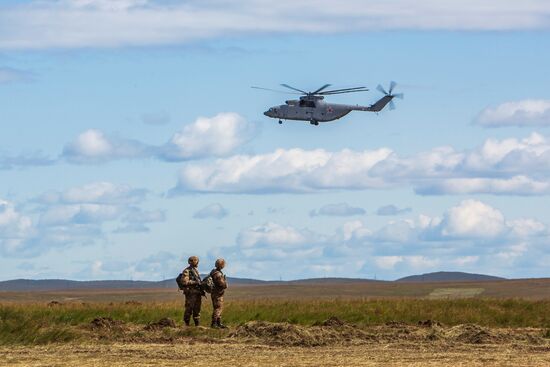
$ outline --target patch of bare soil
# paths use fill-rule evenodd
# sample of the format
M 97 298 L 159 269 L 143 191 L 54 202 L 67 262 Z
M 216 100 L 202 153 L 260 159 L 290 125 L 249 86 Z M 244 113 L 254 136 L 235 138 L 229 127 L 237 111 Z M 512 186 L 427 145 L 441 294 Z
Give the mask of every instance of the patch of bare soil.
M 309 347 L 331 345 L 351 345 L 375 343 L 442 343 L 446 345 L 475 344 L 499 344 L 550 345 L 550 341 L 543 338 L 544 330 L 527 328 L 521 329 L 491 329 L 472 324 L 457 325 L 452 327 L 446 327 L 437 321 L 427 320 L 415 325 L 393 322 L 380 326 L 365 328 L 359 328 L 335 318 L 330 318 L 324 322 L 310 327 L 283 323 L 274 323 L 258 321 L 252 321 L 239 326 L 229 334 L 229 337 L 268 345 L 291 346 L 302 346 Z
M 249 343 L 226 343 L 212 344 L 199 342 L 193 343 L 188 341 L 169 344 L 147 343 L 135 343 L 57 344 L 45 346 L 21 347 L 0 347 L 0 366 L 74 366 L 85 367 L 160 366 L 178 366 L 186 365 L 196 367 L 235 365 L 240 367 L 263 366 L 321 367 L 360 366 L 461 366 L 473 367 L 508 366 L 550 366 L 550 349 L 543 347 L 531 348 L 527 347 L 511 348 L 507 345 L 460 344 L 451 348 L 437 343 L 427 347 L 421 343 L 402 344 L 398 343 L 375 343 L 359 345 L 336 345 L 311 347 L 277 346 Z

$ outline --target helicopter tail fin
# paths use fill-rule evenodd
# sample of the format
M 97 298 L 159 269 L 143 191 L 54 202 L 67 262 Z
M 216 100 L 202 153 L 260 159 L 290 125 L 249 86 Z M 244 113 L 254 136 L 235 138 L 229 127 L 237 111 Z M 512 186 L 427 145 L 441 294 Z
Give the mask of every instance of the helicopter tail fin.
M 389 95 L 385 95 L 369 107 L 367 110 L 373 112 L 378 112 L 385 108 L 386 105 L 392 101 L 393 97 Z

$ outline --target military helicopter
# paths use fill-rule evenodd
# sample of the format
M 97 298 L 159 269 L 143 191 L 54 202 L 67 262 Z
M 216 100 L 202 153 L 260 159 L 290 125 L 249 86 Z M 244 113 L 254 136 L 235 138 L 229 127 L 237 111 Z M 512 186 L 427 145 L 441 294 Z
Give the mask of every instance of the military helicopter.
M 279 124 L 282 124 L 283 120 L 289 120 L 308 121 L 313 125 L 319 125 L 319 122 L 327 122 L 336 120 L 341 118 L 353 111 L 360 111 L 379 112 L 388 104 L 390 104 L 390 109 L 396 109 L 393 100 L 395 98 L 403 99 L 403 93 L 393 94 L 393 90 L 398 83 L 391 81 L 388 92 L 379 84 L 376 89 L 385 95 L 373 104 L 369 106 L 367 106 L 327 103 L 324 99 L 325 96 L 368 91 L 367 87 L 358 87 L 330 90 L 326 90 L 332 84 L 326 84 L 311 93 L 285 84 L 280 85 L 293 91 L 293 92 L 277 90 L 253 86 L 251 88 L 271 91 L 301 95 L 298 100 L 287 100 L 284 105 L 275 106 L 264 112 L 267 117 L 279 119 Z

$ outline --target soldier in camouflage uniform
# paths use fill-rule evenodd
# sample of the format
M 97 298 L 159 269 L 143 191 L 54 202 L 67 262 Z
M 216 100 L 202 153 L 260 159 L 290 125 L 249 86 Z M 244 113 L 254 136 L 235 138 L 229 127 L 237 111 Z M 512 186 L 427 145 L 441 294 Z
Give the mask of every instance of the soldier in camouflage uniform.
M 211 328 L 226 328 L 226 326 L 222 324 L 221 320 L 221 316 L 223 308 L 224 299 L 223 298 L 225 290 L 227 287 L 227 283 L 226 278 L 222 271 L 225 266 L 225 259 L 217 259 L 215 263 L 215 268 L 210 272 L 214 285 L 211 294 L 213 309 Z
M 186 326 L 189 326 L 191 316 L 193 316 L 195 326 L 199 326 L 200 320 L 201 301 L 204 294 L 201 288 L 201 280 L 198 268 L 199 258 L 196 256 L 191 256 L 188 260 L 189 266 L 181 272 L 183 273 L 182 281 L 184 285 L 185 303 L 185 308 L 183 320 Z

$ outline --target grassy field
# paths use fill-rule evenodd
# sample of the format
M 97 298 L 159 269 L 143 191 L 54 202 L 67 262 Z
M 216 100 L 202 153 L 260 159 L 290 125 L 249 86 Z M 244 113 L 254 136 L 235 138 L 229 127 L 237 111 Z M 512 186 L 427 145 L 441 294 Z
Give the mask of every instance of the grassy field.
M 155 289 L 143 290 L 87 290 L 39 292 L 0 292 L 0 366 L 60 366 L 69 365 L 92 366 L 123 366 L 133 364 L 148 366 L 176 366 L 184 363 L 199 366 L 228 363 L 244 366 L 296 366 L 447 365 L 489 366 L 494 365 L 550 365 L 550 280 L 533 280 L 473 283 L 399 283 L 378 282 L 358 284 L 292 284 L 232 287 L 228 290 L 224 320 L 231 327 L 227 330 L 213 330 L 209 328 L 181 327 L 183 297 L 175 290 Z M 151 324 L 167 317 L 176 321 L 176 327 L 151 328 Z M 203 300 L 203 325 L 208 325 L 211 308 L 210 300 Z M 327 324 L 326 319 L 337 320 Z
M 232 300 L 227 302 L 224 319 L 231 327 L 255 320 L 273 322 L 285 322 L 298 325 L 313 325 L 318 324 L 331 317 L 336 317 L 346 322 L 362 327 L 398 322 L 414 325 L 423 320 L 435 320 L 449 326 L 468 323 L 491 327 L 523 327 L 550 328 L 550 300 L 532 300 L 510 299 L 506 300 L 470 298 L 447 300 L 411 299 L 389 299 L 369 300 L 365 299 L 307 300 Z M 85 338 L 89 335 L 81 331 L 97 317 L 107 317 L 128 324 L 143 326 L 167 317 L 177 321 L 181 326 L 182 306 L 181 302 L 146 303 L 73 303 L 49 305 L 45 304 L 0 304 L 0 344 L 40 344 L 54 342 L 63 342 Z M 211 305 L 207 302 L 203 308 L 203 323 L 208 323 L 211 310 Z

